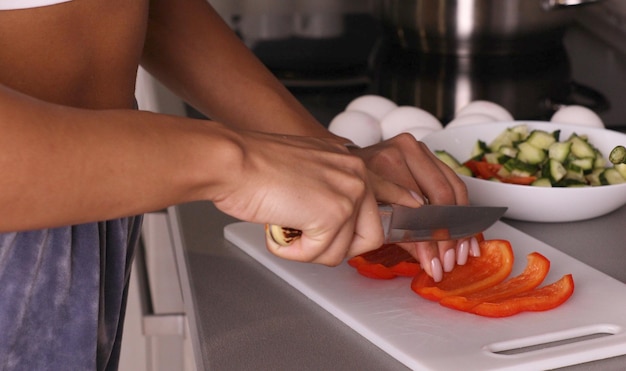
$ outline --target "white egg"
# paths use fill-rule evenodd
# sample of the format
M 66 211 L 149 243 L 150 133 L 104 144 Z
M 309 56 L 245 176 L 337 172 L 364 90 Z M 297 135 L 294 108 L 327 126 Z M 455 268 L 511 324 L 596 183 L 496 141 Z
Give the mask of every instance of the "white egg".
M 411 106 L 401 106 L 396 108 L 383 117 L 380 123 L 381 127 L 383 140 L 389 139 L 401 133 L 413 128 L 430 128 L 434 130 L 440 130 L 444 127 L 435 116 L 428 112 L 419 108 Z
M 350 140 L 355 144 L 361 147 L 369 146 L 380 142 L 381 138 L 381 128 L 378 120 L 365 112 L 355 111 L 344 111 L 335 116 L 330 123 L 328 128 L 330 132 Z
M 359 111 L 367 113 L 379 120 L 381 120 L 388 113 L 397 107 L 397 104 L 389 99 L 378 95 L 363 95 L 352 100 L 345 109 L 347 111 Z
M 571 105 L 569 106 L 565 106 L 561 108 L 554 113 L 550 120 L 552 122 L 593 127 L 604 128 L 605 126 L 601 118 L 593 111 L 587 107 L 576 105 Z
M 471 102 L 457 111 L 454 118 L 472 114 L 483 114 L 491 116 L 495 118 L 499 121 L 513 121 L 514 119 L 510 112 L 506 109 L 500 105 L 493 102 L 482 100 L 477 100 Z
M 484 114 L 475 113 L 473 114 L 468 114 L 461 116 L 455 118 L 448 123 L 445 127 L 446 128 L 456 127 L 461 126 L 468 125 L 486 123 L 499 121 L 495 117 Z
M 416 128 L 411 128 L 405 131 L 407 133 L 411 134 L 415 139 L 419 141 L 420 140 L 426 136 L 438 130 L 434 129 L 421 127 L 414 127 Z

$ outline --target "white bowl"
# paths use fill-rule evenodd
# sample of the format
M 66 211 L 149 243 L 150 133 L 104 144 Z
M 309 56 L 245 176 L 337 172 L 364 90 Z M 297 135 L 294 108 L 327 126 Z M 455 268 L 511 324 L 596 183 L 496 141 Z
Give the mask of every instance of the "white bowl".
M 540 222 L 565 222 L 589 219 L 609 213 L 626 204 L 626 184 L 567 188 L 563 187 L 539 187 L 501 183 L 461 175 L 467 186 L 471 203 L 476 205 L 509 207 L 504 217 L 518 220 Z M 609 165 L 608 154 L 616 145 L 626 145 L 626 135 L 612 130 L 540 121 L 513 121 L 482 124 L 452 128 L 435 132 L 421 139 L 432 151 L 445 150 L 462 162 L 469 159 L 472 148 L 478 139 L 488 143 L 505 129 L 523 123 L 527 125 L 529 130 L 538 129 L 549 131 L 561 129 L 560 140 L 568 138 L 571 133 L 588 136 L 589 142 L 602 152 Z

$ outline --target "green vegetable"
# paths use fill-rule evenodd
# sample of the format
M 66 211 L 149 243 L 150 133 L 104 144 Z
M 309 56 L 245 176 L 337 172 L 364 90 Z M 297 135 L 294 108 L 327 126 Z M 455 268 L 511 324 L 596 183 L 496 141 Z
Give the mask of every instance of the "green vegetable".
M 609 156 L 609 161 L 610 159 L 611 163 L 616 164 L 626 163 L 626 147 L 619 145 L 621 146 L 616 146 L 611 152 Z

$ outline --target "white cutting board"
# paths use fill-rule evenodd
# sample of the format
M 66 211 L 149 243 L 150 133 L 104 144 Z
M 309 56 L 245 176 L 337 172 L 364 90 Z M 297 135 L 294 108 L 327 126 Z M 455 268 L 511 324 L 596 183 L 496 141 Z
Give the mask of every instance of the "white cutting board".
M 499 221 L 486 232 L 484 237 L 506 239 L 511 242 L 515 253 L 514 275 L 522 271 L 526 263 L 526 254 L 536 250 L 551 260 L 551 270 L 545 282 L 552 283 L 567 273 L 572 273 L 575 281 L 575 291 L 572 297 L 560 307 L 547 312 L 525 313 L 502 319 L 486 318 L 446 308 L 421 298 L 410 290 L 410 278 L 398 278 L 391 280 L 375 280 L 362 277 L 346 264 L 332 268 L 319 265 L 294 262 L 275 257 L 265 249 L 263 226 L 239 222 L 228 226 L 224 230 L 226 238 L 284 280 L 380 348 L 411 369 L 420 370 L 520 370 L 556 368 L 626 354 L 626 285 L 590 267 L 530 236 Z M 501 352 L 534 346 L 510 355 Z M 549 347 L 536 345 L 558 342 Z

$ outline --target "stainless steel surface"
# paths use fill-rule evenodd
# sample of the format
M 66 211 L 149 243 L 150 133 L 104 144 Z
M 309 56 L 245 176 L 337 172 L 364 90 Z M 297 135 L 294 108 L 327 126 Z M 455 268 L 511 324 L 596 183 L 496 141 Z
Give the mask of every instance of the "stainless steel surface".
M 418 208 L 410 208 L 397 205 L 384 205 L 379 207 L 385 235 L 385 243 L 409 242 L 414 241 L 433 241 L 457 239 L 468 237 L 483 231 L 493 224 L 503 215 L 507 208 L 501 207 L 457 206 L 431 205 L 424 205 Z
M 595 2 L 598 0 L 506 0 L 476 0 L 470 1 L 448 0 L 383 0 L 382 18 L 388 30 L 397 43 L 405 48 L 438 53 L 463 55 L 480 54 L 524 53 L 549 48 L 559 44 L 566 26 L 573 22 L 577 13 L 585 8 L 576 6 Z

